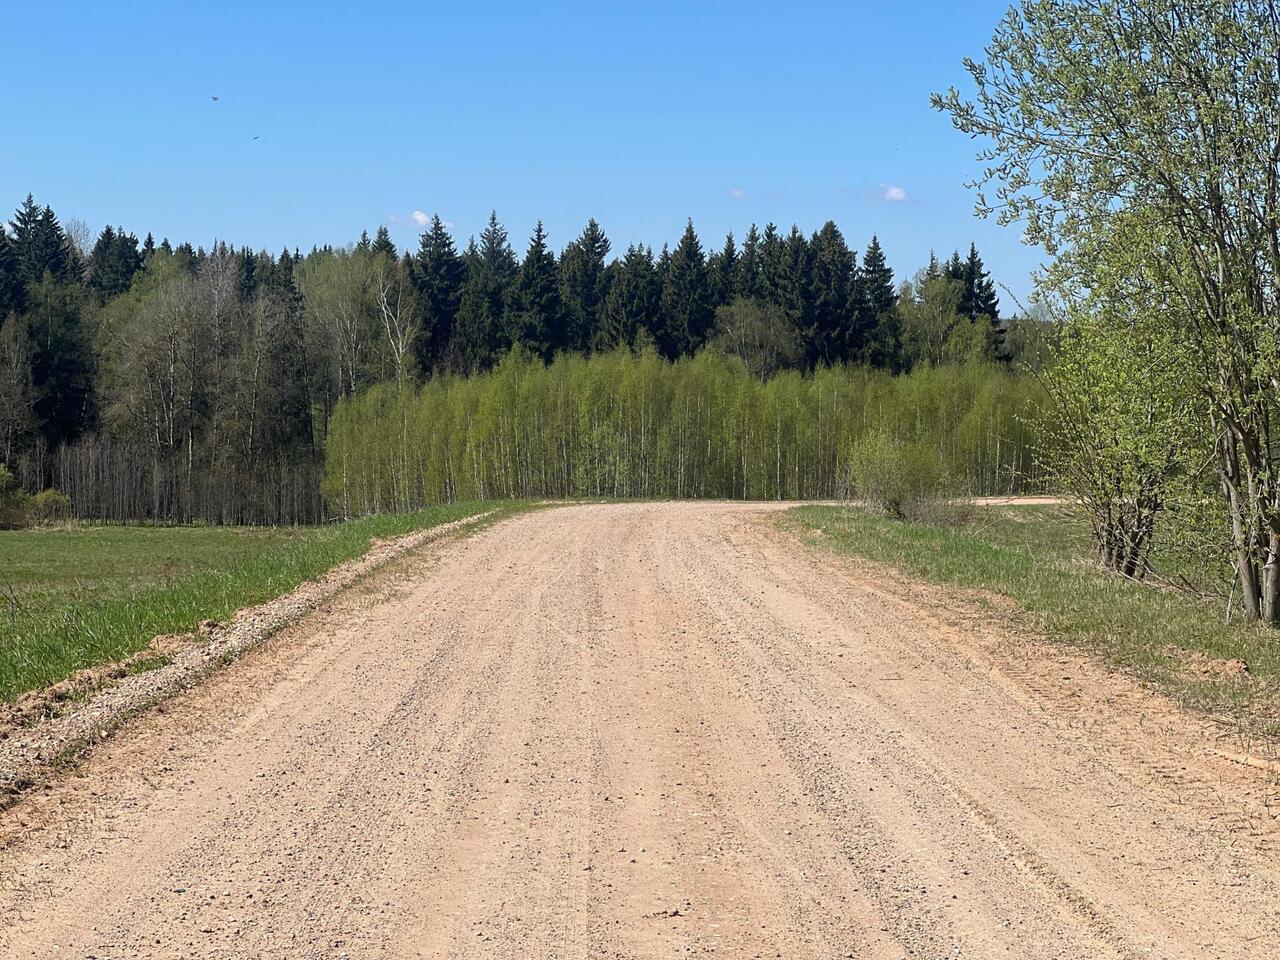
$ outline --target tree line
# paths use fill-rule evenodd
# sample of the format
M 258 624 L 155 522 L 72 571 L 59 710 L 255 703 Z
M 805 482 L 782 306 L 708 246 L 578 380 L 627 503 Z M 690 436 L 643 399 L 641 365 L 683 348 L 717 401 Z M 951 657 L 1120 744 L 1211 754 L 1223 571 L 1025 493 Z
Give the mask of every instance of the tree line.
M 1042 476 L 1031 451 L 1039 390 L 1032 377 L 987 362 L 922 367 L 899 377 L 861 365 L 837 365 L 804 372 L 789 369 L 760 380 L 738 359 L 711 348 L 670 362 L 651 347 L 637 353 L 624 348 L 592 355 L 562 354 L 549 364 L 518 347 L 487 374 L 435 377 L 416 390 L 386 383 L 343 399 L 334 412 L 327 441 L 325 495 L 335 513 L 345 516 L 413 509 L 424 504 L 474 499 L 539 497 L 825 499 L 849 495 L 851 456 L 870 438 L 882 449 L 911 451 L 914 466 L 937 481 L 932 493 L 1005 494 L 1037 488 Z
M 624 348 L 677 361 L 709 346 L 739 359 L 756 378 L 851 363 L 897 374 L 924 365 L 1014 355 L 1024 340 L 1004 334 L 995 287 L 976 248 L 930 264 L 911 281 L 898 286 L 875 236 L 859 259 L 832 222 L 812 234 L 751 226 L 739 244 L 732 235 L 708 254 L 690 221 L 674 248 L 629 247 L 619 258 L 594 219 L 557 254 L 539 222 L 521 258 L 496 215 L 460 251 L 441 218 L 433 217 L 414 251 L 398 251 L 385 226 L 348 247 L 272 253 L 215 243 L 207 250 L 109 226 L 93 237 L 28 196 L 0 235 L 0 456 L 30 492 L 51 485 L 70 494 L 77 515 L 96 518 L 228 522 L 310 522 L 324 517 L 319 481 L 331 417 L 340 401 L 382 383 L 407 385 L 488 371 L 514 348 L 548 362 L 560 354 L 591 356 Z

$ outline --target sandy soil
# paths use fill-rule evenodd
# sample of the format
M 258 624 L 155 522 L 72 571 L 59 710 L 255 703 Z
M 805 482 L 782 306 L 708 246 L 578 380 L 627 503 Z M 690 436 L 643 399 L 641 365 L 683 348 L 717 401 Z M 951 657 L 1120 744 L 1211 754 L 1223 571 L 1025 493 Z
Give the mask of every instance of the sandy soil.
M 1037 958 L 1263 958 L 1280 945 L 1280 867 L 1270 774 L 1232 759 L 1210 729 L 1128 682 L 1054 649 L 1010 637 L 975 609 L 872 567 L 811 550 L 777 529 L 772 509 L 752 504 L 575 506 L 518 516 L 462 541 L 428 546 L 369 583 L 348 592 L 192 691 L 139 719 L 69 776 L 0 816 L 0 955 L 7 957 L 521 957 Z

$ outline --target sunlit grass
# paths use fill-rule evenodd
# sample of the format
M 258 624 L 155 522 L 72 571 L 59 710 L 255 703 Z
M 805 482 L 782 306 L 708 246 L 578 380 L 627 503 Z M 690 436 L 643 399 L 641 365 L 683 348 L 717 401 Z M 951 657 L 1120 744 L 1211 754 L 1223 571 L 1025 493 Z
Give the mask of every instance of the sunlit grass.
M 855 509 L 828 507 L 801 507 L 789 512 L 786 519 L 815 545 L 882 562 L 927 581 L 1008 597 L 1017 607 L 1012 617 L 1052 640 L 1067 643 L 1156 686 L 1186 704 L 1256 734 L 1280 734 L 1280 719 L 1275 714 L 1275 689 L 1280 676 L 1280 635 L 1271 629 L 1225 623 L 1223 605 L 1179 592 L 1131 582 L 1105 572 L 1092 562 L 1088 533 L 1083 524 L 1062 507 L 1003 506 L 974 509 L 972 517 L 956 525 L 935 526 L 886 518 Z M 1214 661 L 1240 660 L 1247 665 L 1248 675 L 1232 678 L 1188 668 L 1185 653 L 1199 654 Z
M 368 550 L 371 541 L 469 517 L 491 509 L 518 510 L 517 504 L 461 503 L 400 515 L 380 516 L 321 527 L 261 529 L 206 527 L 92 527 L 0 533 L 0 702 L 56 682 L 81 669 L 126 658 L 147 647 L 154 635 L 191 632 L 204 619 L 225 620 L 240 608 L 273 598 Z

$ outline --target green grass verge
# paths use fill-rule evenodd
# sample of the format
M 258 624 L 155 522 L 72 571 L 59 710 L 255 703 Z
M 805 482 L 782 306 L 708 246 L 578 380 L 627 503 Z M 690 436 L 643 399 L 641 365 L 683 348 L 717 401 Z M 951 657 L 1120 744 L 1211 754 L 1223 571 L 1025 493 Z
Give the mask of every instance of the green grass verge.
M 155 635 L 191 632 L 202 619 L 227 620 L 237 609 L 276 597 L 365 552 L 373 539 L 390 537 L 496 510 L 505 514 L 525 508 L 521 503 L 462 503 L 432 508 L 411 514 L 380 516 L 321 527 L 264 529 L 207 527 L 76 527 L 52 530 L 0 532 L 0 701 L 10 701 L 23 693 L 60 681 L 78 670 L 123 659 L 145 648 Z
M 1275 696 L 1280 673 L 1280 638 L 1275 631 L 1241 624 L 1225 625 L 1222 605 L 1173 591 L 1130 582 L 1105 572 L 1088 560 L 1091 550 L 1087 529 L 1064 508 L 1020 506 L 974 508 L 972 517 L 952 527 L 894 520 L 855 509 L 811 506 L 787 512 L 784 522 L 803 534 L 811 544 L 889 564 L 910 575 L 939 584 L 1004 596 L 1016 604 L 1015 618 L 1050 639 L 1072 645 L 1163 690 L 1185 704 L 1234 725 L 1247 735 L 1274 737 L 1280 732 Z M 1219 661 L 1243 660 L 1249 674 L 1236 677 L 1216 670 Z

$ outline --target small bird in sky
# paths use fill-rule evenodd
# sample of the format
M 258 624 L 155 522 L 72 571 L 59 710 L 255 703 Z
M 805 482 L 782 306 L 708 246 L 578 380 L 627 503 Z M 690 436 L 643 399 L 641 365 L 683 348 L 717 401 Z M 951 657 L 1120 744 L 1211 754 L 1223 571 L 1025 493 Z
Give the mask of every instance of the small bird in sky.
M 256 135 L 251 139 L 255 141 L 260 139 L 260 135 Z
M 211 95 L 211 100 L 215 102 L 219 100 L 219 96 L 215 95 Z

